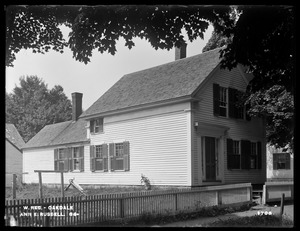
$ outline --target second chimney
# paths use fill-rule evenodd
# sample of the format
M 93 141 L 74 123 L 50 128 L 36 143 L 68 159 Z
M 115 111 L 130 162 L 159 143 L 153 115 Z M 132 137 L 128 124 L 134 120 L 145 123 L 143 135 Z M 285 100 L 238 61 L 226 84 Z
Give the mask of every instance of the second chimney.
M 186 58 L 186 49 L 187 45 L 184 41 L 184 44 L 183 42 L 179 48 L 177 47 L 175 47 L 175 60 L 177 60 L 181 59 Z
M 79 116 L 81 115 L 82 111 L 82 98 L 83 94 L 81 93 L 76 92 L 72 93 L 72 121 L 77 121 Z

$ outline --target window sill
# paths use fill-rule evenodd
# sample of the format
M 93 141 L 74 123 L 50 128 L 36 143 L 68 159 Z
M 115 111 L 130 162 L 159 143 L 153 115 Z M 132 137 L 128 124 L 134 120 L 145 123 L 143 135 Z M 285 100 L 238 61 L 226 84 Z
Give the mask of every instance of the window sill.
M 226 116 L 215 115 L 215 117 L 226 119 L 234 120 L 242 122 L 250 122 L 248 120 L 239 118 L 233 118 Z
M 75 173 L 79 173 L 84 172 L 79 170 L 78 170 L 74 170 L 70 172 Z
M 230 171 L 244 171 L 257 170 L 262 170 L 260 169 L 227 169 Z
M 107 170 L 96 170 L 92 172 L 98 173 L 100 173 L 109 172 Z

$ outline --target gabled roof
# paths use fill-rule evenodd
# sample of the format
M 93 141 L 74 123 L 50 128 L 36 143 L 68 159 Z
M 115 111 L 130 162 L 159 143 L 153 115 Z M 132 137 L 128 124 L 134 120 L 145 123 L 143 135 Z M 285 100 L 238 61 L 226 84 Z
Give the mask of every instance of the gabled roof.
M 21 149 L 25 144 L 25 143 L 15 126 L 12 124 L 6 123 L 6 139 L 7 139 L 14 145 L 19 149 Z
M 30 140 L 23 148 L 33 148 L 51 146 L 67 144 L 88 141 L 86 133 L 86 121 L 80 119 L 75 122 L 71 121 L 63 122 L 55 124 L 47 125 Z
M 91 106 L 80 116 L 81 118 L 95 115 L 135 106 L 139 106 L 151 103 L 179 98 L 185 96 L 190 96 L 199 86 L 204 80 L 220 62 L 219 55 L 220 48 L 219 48 L 201 54 L 178 60 L 144 70 L 125 75 L 105 93 Z

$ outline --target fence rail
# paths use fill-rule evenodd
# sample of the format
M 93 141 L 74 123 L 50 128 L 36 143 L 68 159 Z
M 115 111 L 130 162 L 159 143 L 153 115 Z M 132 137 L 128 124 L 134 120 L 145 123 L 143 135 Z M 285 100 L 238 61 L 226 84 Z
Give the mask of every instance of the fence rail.
M 164 214 L 169 213 L 175 213 L 179 211 L 192 211 L 203 207 L 217 205 L 251 201 L 251 190 L 252 188 L 249 182 L 244 184 L 239 184 L 216 186 L 202 187 L 198 189 L 163 191 L 144 191 L 125 193 L 119 193 L 78 197 L 32 199 L 14 200 L 6 200 L 5 213 L 8 218 L 11 214 L 17 221 L 19 226 L 64 226 L 75 225 L 106 221 L 116 219 L 131 218 L 138 217 L 146 213 Z M 6 219 L 6 225 L 9 225 L 9 219 Z

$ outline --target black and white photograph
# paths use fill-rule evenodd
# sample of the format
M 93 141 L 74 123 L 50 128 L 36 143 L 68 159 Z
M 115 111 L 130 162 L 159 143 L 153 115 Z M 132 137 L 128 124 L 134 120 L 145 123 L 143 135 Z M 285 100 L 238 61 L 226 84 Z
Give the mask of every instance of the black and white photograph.
M 140 5 L 4 5 L 6 38 L 5 43 L 5 202 L 4 225 L 22 227 L 149 227 L 153 228 L 186 227 L 239 227 L 288 228 L 295 227 L 294 216 L 294 147 L 296 64 L 295 5 Z

